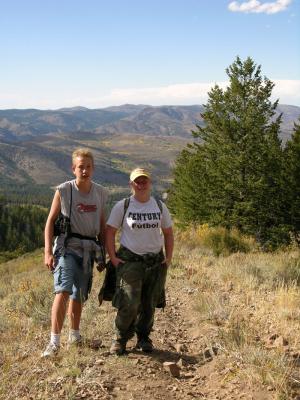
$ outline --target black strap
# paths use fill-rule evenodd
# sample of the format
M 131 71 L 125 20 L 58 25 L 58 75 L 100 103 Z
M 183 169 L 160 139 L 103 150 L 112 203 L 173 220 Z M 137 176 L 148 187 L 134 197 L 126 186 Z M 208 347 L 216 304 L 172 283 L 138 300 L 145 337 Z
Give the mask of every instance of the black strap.
M 162 201 L 155 196 L 154 197 L 155 199 L 159 209 L 162 215 L 163 209 Z
M 121 223 L 121 228 L 123 225 L 123 224 L 126 212 L 129 206 L 130 201 L 130 197 L 126 198 L 125 197 L 124 204 L 124 211 Z
M 95 242 L 97 241 L 96 237 L 91 237 L 79 234 L 80 233 L 73 233 L 73 231 L 70 235 L 70 237 L 74 237 L 82 240 L 91 240 Z
M 65 245 L 63 245 L 65 249 L 67 248 L 67 244 L 68 240 L 70 237 L 72 233 L 71 230 L 71 220 L 72 204 L 72 183 L 70 181 L 70 198 L 69 215 L 69 226 L 70 232 L 65 233 L 64 244 Z
M 72 206 L 72 184 L 70 181 L 70 191 L 71 189 L 70 200 L 69 215 L 70 222 L 71 222 L 71 218 Z

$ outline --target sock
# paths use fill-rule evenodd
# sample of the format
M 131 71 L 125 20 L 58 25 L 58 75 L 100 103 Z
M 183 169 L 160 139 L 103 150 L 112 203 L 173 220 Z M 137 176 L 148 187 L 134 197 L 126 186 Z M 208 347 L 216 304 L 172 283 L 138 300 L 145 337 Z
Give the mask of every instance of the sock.
M 51 332 L 51 337 L 50 342 L 56 346 L 59 347 L 60 345 L 60 336 L 61 336 L 60 334 L 56 334 Z
M 74 339 L 74 337 L 79 340 L 81 336 L 80 334 L 80 330 L 78 330 L 70 329 L 69 332 L 69 340 L 72 336 Z

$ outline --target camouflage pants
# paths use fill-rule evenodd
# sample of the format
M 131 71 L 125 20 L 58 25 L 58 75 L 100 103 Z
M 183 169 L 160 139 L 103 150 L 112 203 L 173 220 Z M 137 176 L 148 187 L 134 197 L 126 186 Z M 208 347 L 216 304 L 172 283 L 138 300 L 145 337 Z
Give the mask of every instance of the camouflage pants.
M 163 253 L 153 254 L 149 254 L 142 256 L 137 255 L 122 246 L 118 252 L 118 256 L 126 262 L 123 264 L 119 264 L 117 268 L 117 279 L 116 292 L 112 302 L 113 306 L 118 309 L 115 324 L 116 338 L 126 341 L 132 337 L 135 333 L 140 337 L 147 337 L 150 333 L 153 326 L 155 309 L 161 299 L 161 295 L 164 289 L 167 271 L 166 265 L 162 263 L 163 258 Z

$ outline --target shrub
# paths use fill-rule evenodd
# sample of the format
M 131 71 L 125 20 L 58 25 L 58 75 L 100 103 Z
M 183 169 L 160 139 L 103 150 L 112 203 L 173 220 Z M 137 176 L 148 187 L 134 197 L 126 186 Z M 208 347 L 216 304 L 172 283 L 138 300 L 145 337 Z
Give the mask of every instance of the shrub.
M 294 283 L 298 286 L 300 286 L 300 258 L 299 256 L 295 258 L 289 257 L 287 257 L 282 263 L 278 264 L 275 270 L 276 272 L 277 281 L 280 283 L 287 284 L 289 285 Z
M 217 256 L 223 255 L 227 256 L 233 253 L 240 252 L 246 253 L 256 249 L 257 245 L 254 239 L 248 236 L 242 235 L 238 230 L 234 229 L 229 230 L 223 227 L 211 227 L 207 224 L 198 225 L 192 224 L 185 228 L 179 227 L 176 233 L 176 240 L 177 246 L 183 244 L 185 248 L 192 249 L 200 249 L 204 254 L 208 252 L 207 250 Z
M 242 235 L 238 230 L 234 229 L 229 230 L 225 228 L 221 227 L 212 227 L 210 228 L 206 225 L 200 225 L 197 231 L 200 238 L 201 238 L 204 245 L 211 248 L 215 256 L 225 255 L 229 255 L 233 253 L 240 252 L 248 253 L 254 246 L 254 240 L 248 237 Z

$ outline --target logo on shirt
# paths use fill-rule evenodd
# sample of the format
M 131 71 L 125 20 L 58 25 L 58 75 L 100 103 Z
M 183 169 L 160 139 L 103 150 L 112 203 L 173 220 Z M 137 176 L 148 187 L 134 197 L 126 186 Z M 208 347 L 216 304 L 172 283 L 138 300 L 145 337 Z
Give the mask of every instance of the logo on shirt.
M 79 213 L 83 213 L 96 212 L 97 208 L 98 207 L 94 204 L 91 205 L 89 204 L 78 203 L 76 206 L 76 208 Z
M 131 228 L 134 229 L 136 228 L 139 229 L 159 228 L 159 223 L 155 221 L 159 221 L 161 218 L 161 213 L 159 212 L 147 213 L 135 213 L 129 212 L 128 217 L 128 218 L 131 222 Z

